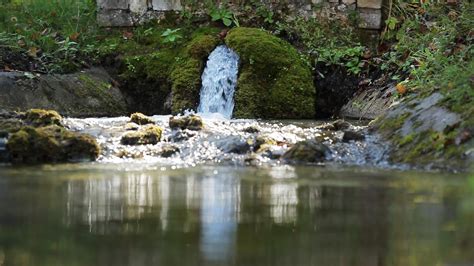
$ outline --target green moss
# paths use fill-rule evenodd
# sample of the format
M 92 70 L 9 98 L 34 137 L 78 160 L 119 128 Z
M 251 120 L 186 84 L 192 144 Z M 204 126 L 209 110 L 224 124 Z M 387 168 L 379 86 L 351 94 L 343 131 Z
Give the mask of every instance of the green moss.
M 100 148 L 95 139 L 89 135 L 73 133 L 57 125 L 51 125 L 46 127 L 35 128 L 27 126 L 22 128 L 17 132 L 11 135 L 7 143 L 7 148 L 14 163 L 33 163 L 56 162 L 61 162 L 83 160 L 93 160 L 99 156 Z
M 172 112 L 176 114 L 188 109 L 196 109 L 198 104 L 201 85 L 201 76 L 204 69 L 207 58 L 214 48 L 218 45 L 219 41 L 216 36 L 208 35 L 198 35 L 193 38 L 184 50 L 181 57 L 175 65 L 171 74 L 173 102 Z
M 400 115 L 399 116 L 392 118 L 388 118 L 386 117 L 383 119 L 378 120 L 376 124 L 374 126 L 379 128 L 382 133 L 386 132 L 389 133 L 399 129 L 402 127 L 406 120 L 411 114 L 412 113 L 407 112 Z
M 132 113 L 130 117 L 130 122 L 135 123 L 139 125 L 154 124 L 154 122 L 150 117 L 143 115 L 145 114 L 139 113 Z
M 121 139 L 121 143 L 124 145 L 145 145 L 150 144 L 154 145 L 158 143 L 160 140 L 162 135 L 163 129 L 160 127 L 153 125 L 149 125 L 145 127 L 144 128 L 137 131 L 131 131 L 127 132 L 123 135 Z
M 313 118 L 315 113 L 315 90 L 310 68 L 305 63 L 300 54 L 288 43 L 260 29 L 242 27 L 231 30 L 226 37 L 226 44 L 240 55 L 240 73 L 235 98 L 234 116 L 244 118 Z
M 39 126 L 56 125 L 61 125 L 61 122 L 62 118 L 56 111 L 52 110 L 34 109 L 29 109 L 25 114 L 25 119 L 24 119 L 27 124 L 37 127 Z
M 186 129 L 198 131 L 203 129 L 204 125 L 201 117 L 194 115 L 188 115 L 190 116 L 178 117 L 171 117 L 169 120 L 169 124 L 170 128 L 175 129 L 182 129 L 182 130 Z
M 17 131 L 25 124 L 19 119 L 11 118 L 9 119 L 0 119 L 0 133 L 12 133 Z

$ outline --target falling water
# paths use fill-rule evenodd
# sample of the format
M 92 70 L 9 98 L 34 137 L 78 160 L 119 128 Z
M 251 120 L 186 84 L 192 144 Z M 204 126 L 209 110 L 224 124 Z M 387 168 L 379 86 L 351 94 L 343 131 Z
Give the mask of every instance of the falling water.
M 239 58 L 236 53 L 225 45 L 220 45 L 209 56 L 206 67 L 202 76 L 202 86 L 200 94 L 200 103 L 198 107 L 198 112 L 202 114 L 207 114 L 218 113 L 227 118 L 231 118 L 234 106 L 234 102 L 233 98 L 237 81 Z

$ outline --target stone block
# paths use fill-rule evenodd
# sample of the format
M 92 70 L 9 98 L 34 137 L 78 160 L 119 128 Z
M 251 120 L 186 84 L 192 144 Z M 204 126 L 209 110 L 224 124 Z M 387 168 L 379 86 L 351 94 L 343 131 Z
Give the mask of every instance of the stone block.
M 347 5 L 351 5 L 355 3 L 357 1 L 355 0 L 342 0 L 342 3 Z
M 129 0 L 97 0 L 97 5 L 99 8 L 100 9 L 104 9 L 108 10 L 113 9 L 123 9 L 125 10 L 129 8 Z
M 360 20 L 359 24 L 359 28 L 368 29 L 380 29 L 382 25 L 382 14 L 381 9 L 369 9 L 359 8 L 359 16 Z
M 339 0 L 329 0 L 330 3 L 339 3 Z
M 100 10 L 97 15 L 97 19 L 99 26 L 106 27 L 129 27 L 134 25 L 130 12 L 129 12 L 125 10 Z
M 180 0 L 153 0 L 152 2 L 153 10 L 160 11 L 167 11 L 178 10 L 182 10 L 182 6 Z
M 368 8 L 377 9 L 381 9 L 382 5 L 382 0 L 357 0 L 357 6 L 360 8 Z

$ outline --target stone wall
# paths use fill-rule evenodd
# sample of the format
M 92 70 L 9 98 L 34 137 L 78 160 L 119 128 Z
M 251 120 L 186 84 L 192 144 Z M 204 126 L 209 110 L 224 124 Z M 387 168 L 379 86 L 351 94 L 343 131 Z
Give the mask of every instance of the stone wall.
M 349 15 L 350 13 L 358 14 L 359 20 L 359 27 L 363 29 L 374 30 L 379 30 L 382 26 L 382 4 L 383 0 L 288 0 L 284 1 L 266 0 L 261 0 L 270 7 L 275 8 L 283 6 L 297 14 L 302 14 L 308 16 L 316 15 L 316 13 L 321 12 L 343 14 Z M 160 18 L 167 11 L 178 11 L 182 10 L 186 0 L 97 0 L 98 10 L 98 20 L 101 25 L 106 27 L 121 26 L 134 26 L 152 18 Z M 233 0 L 232 3 L 236 5 L 244 5 L 247 0 Z

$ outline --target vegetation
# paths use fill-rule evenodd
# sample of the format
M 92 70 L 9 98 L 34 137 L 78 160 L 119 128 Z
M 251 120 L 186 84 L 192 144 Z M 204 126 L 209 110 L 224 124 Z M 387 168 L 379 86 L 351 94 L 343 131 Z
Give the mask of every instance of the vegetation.
M 234 110 L 234 116 L 246 118 L 256 117 L 261 118 L 309 118 L 314 117 L 315 109 L 314 102 L 315 90 L 310 69 L 297 51 L 288 43 L 260 29 L 239 27 L 232 30 L 227 34 L 226 44 L 240 55 L 241 70 L 235 97 L 236 106 Z

